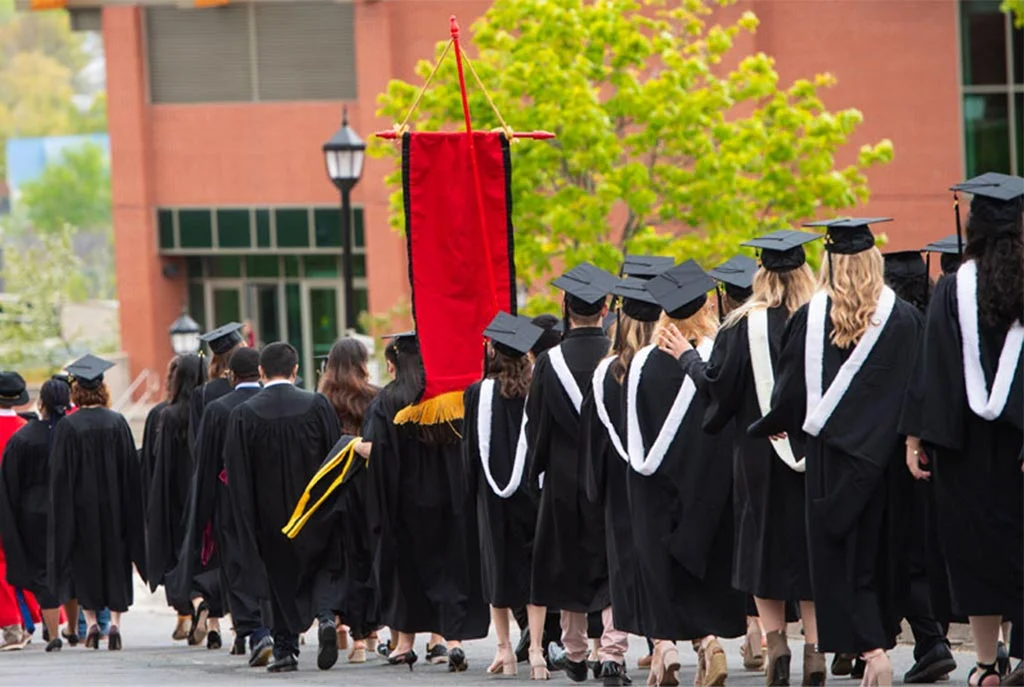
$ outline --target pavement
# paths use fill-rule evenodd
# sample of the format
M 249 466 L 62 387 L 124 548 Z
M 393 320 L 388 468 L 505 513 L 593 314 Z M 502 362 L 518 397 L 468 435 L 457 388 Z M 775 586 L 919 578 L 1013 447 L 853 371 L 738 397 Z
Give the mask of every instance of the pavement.
M 448 674 L 446 666 L 425 665 L 422 661 L 425 636 L 418 637 L 416 648 L 422 660 L 411 673 L 405 666 L 391 667 L 375 655 L 362 665 L 348 665 L 343 654 L 332 671 L 318 671 L 315 664 L 316 637 L 313 631 L 307 635 L 296 674 L 270 675 L 263 669 L 249 669 L 244 658 L 228 655 L 232 636 L 225 622 L 224 650 L 216 651 L 190 647 L 169 638 L 175 622 L 174 612 L 162 606 L 162 591 L 156 595 L 138 594 L 136 606 L 122 618 L 123 652 L 108 652 L 104 640 L 98 652 L 65 646 L 60 653 L 46 654 L 37 628 L 36 639 L 23 651 L 0 653 L 0 684 L 4 687 L 35 687 L 48 684 L 126 686 L 220 687 L 225 685 L 286 684 L 366 686 L 417 685 L 491 686 L 528 680 L 528 664 L 520 664 L 517 679 L 484 674 L 494 655 L 494 637 L 465 643 L 470 670 L 457 675 Z M 723 640 L 731 672 L 727 684 L 733 686 L 764 685 L 764 673 L 743 672 L 738 640 Z M 647 672 L 636 669 L 636 660 L 647 651 L 642 638 L 631 637 L 628 659 L 629 673 L 638 687 L 645 684 Z M 679 643 L 682 662 L 680 685 L 691 685 L 696 669 L 696 655 L 687 644 Z M 912 647 L 900 644 L 892 653 L 897 685 L 913 662 Z M 973 664 L 973 655 L 965 651 L 955 651 L 959 667 L 945 684 L 966 686 L 969 667 Z M 798 635 L 792 637 L 793 663 L 792 685 L 799 685 L 803 651 Z M 860 681 L 829 677 L 829 685 L 857 687 Z M 554 673 L 550 685 L 573 685 L 564 674 Z

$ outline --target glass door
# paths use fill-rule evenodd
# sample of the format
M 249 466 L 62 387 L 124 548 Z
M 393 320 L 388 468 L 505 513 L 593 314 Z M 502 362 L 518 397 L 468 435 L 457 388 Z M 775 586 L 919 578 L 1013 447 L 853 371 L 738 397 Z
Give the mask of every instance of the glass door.
M 219 282 L 215 283 L 207 282 L 206 305 L 207 320 L 206 325 L 207 331 L 229 322 L 243 322 L 244 317 L 243 310 L 242 285 L 238 284 Z
M 250 302 L 249 315 L 255 335 L 256 345 L 261 348 L 267 344 L 278 341 L 287 340 L 282 324 L 284 310 L 281 305 L 281 285 L 277 283 L 256 283 L 250 285 Z
M 341 319 L 339 294 L 337 287 L 305 282 L 303 286 L 303 318 L 304 340 L 310 344 L 304 347 L 300 370 L 308 388 L 314 388 L 317 382 L 315 378 L 318 367 L 313 360 L 318 356 L 327 356 L 333 344 L 339 335 Z

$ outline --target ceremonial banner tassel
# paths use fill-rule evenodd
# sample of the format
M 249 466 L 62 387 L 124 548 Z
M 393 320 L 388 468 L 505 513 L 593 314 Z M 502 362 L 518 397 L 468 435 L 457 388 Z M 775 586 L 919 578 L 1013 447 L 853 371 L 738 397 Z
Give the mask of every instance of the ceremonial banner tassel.
M 511 196 L 511 159 L 509 146 L 511 138 L 550 138 L 554 135 L 543 132 L 514 134 L 494 108 L 503 129 L 493 132 L 473 131 L 468 102 L 458 24 L 453 15 L 450 21 L 451 40 L 442 57 L 454 52 L 459 78 L 465 126 L 464 132 L 408 132 L 412 111 L 393 131 L 376 134 L 387 139 L 401 138 L 405 223 L 413 313 L 425 374 L 425 390 L 418 402 L 396 413 L 395 424 L 413 423 L 423 425 L 449 424 L 464 417 L 463 390 L 483 377 L 482 332 L 499 310 L 515 313 L 517 304 Z M 484 89 L 470 63 L 466 60 L 479 86 Z

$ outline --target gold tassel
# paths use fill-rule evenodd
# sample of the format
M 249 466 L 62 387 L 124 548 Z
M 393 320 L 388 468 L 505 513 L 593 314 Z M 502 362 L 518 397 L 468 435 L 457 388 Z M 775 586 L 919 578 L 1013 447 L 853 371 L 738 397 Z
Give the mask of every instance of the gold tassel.
M 463 392 L 456 391 L 443 394 L 417 404 L 408 406 L 399 411 L 394 418 L 395 425 L 411 423 L 421 425 L 437 425 L 463 419 L 465 413 Z

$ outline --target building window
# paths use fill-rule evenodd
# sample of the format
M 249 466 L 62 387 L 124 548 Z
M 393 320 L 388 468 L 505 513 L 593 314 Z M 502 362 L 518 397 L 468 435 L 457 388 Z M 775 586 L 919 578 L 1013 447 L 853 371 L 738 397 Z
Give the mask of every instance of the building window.
M 146 44 L 151 103 L 245 102 L 356 99 L 356 87 L 353 4 L 349 3 L 299 1 L 250 3 L 203 9 L 171 6 L 145 8 Z
M 1020 175 L 1024 173 L 1024 30 L 1013 28 L 1012 16 L 999 10 L 1000 0 L 960 0 L 960 15 L 965 165 L 967 178 L 989 171 Z

